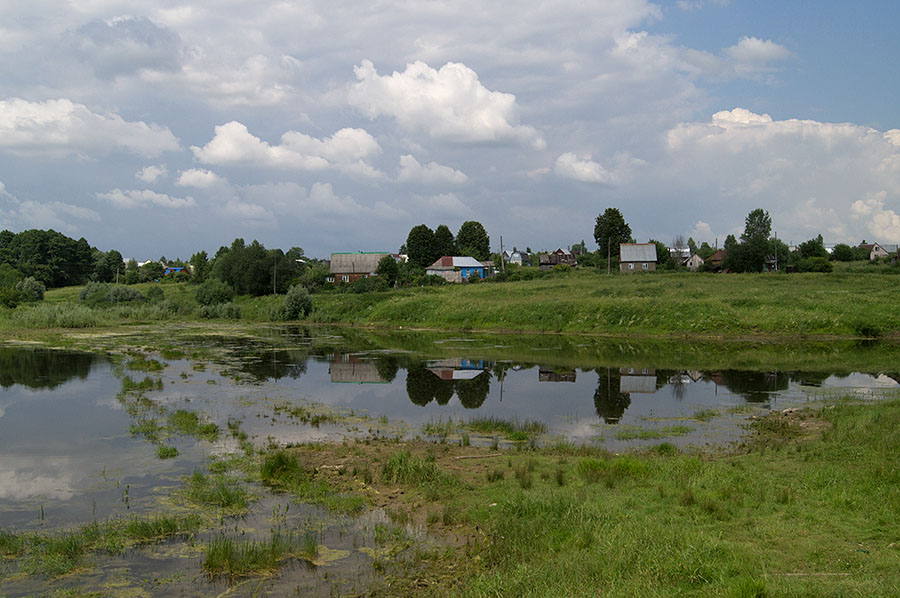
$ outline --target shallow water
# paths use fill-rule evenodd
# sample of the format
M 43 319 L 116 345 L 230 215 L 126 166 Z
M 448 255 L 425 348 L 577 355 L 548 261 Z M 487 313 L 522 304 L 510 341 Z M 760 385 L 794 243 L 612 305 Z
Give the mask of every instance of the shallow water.
M 556 351 L 535 349 L 526 361 L 503 357 L 503 339 L 447 337 L 429 341 L 427 352 L 358 346 L 340 334 L 285 330 L 268 339 L 191 336 L 180 340 L 173 359 L 150 353 L 163 366 L 160 371 L 129 370 L 129 360 L 92 354 L 12 347 L 0 348 L 0 530 L 59 530 L 93 520 L 160 511 L 186 475 L 207 466 L 210 457 L 238 451 L 238 441 L 228 428 L 243 430 L 257 446 L 379 436 L 426 437 L 457 442 L 462 431 L 446 425 L 487 418 L 519 422 L 538 421 L 547 428 L 534 442 L 546 443 L 561 439 L 579 443 L 600 443 L 614 450 L 666 441 L 681 446 L 719 445 L 739 439 L 749 416 L 847 394 L 873 399 L 893 394 L 898 387 L 897 376 L 881 373 L 660 369 L 630 366 L 627 353 L 617 367 L 573 367 Z M 336 589 L 372 583 L 371 555 L 359 548 L 372 545 L 372 522 L 385 514 L 369 513 L 362 518 L 336 519 L 313 507 L 296 507 L 286 523 L 301 528 L 317 521 L 321 545 L 347 554 L 321 566 L 297 563 L 276 579 L 240 586 L 233 595 L 307 593 L 326 595 Z M 167 544 L 134 550 L 124 558 L 111 558 L 76 586 L 103 587 L 127 570 L 138 579 L 167 579 L 152 595 L 208 595 L 227 582 L 207 580 L 200 572 L 199 554 Z M 201 422 L 217 424 L 220 433 L 214 440 L 168 428 L 154 444 L 139 424 L 166 425 L 177 410 L 196 412 Z M 223 526 L 263 533 L 272 530 L 271 514 L 291 502 L 261 491 L 263 496 L 243 522 L 223 521 Z M 46 587 L 29 580 L 4 583 L 0 574 L 0 594 L 26 596 Z M 499 434 L 468 432 L 472 445 L 515 444 Z M 176 459 L 158 459 L 156 442 L 179 449 Z M 138 383 L 146 377 L 153 388 L 128 391 L 125 379 Z M 54 589 L 67 582 L 49 582 Z

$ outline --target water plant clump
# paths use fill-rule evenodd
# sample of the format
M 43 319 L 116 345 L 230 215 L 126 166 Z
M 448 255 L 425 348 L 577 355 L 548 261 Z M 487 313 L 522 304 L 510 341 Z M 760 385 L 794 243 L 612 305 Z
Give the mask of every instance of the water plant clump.
M 215 423 L 209 422 L 203 423 L 197 413 L 189 410 L 179 409 L 172 413 L 169 417 L 169 424 L 173 431 L 186 435 L 213 442 L 218 439 L 219 429 Z
M 196 469 L 193 474 L 185 479 L 184 496 L 188 501 L 199 505 L 216 507 L 228 512 L 245 512 L 253 498 L 250 493 L 235 480 L 221 474 L 207 475 Z
M 276 572 L 283 561 L 290 558 L 311 559 L 316 556 L 318 549 L 315 534 L 295 534 L 292 529 L 285 533 L 280 529 L 274 529 L 268 540 L 262 541 L 246 539 L 235 539 L 223 533 L 212 539 L 205 548 L 203 567 L 210 577 L 224 576 L 232 579 L 254 575 L 262 575 Z
M 520 422 L 516 420 L 509 420 L 493 417 L 477 417 L 459 425 L 473 431 L 484 434 L 491 434 L 502 433 L 508 440 L 519 441 L 524 441 L 546 432 L 547 428 L 546 424 L 540 421 L 532 420 L 527 420 Z

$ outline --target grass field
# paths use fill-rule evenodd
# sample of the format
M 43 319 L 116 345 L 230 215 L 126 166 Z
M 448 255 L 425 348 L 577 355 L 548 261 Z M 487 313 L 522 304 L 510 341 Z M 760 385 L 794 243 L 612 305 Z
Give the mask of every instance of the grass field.
M 592 271 L 581 271 L 532 281 L 415 289 L 355 295 L 316 295 L 316 313 L 319 320 L 381 326 L 404 326 L 449 329 L 511 330 L 630 335 L 747 336 L 777 337 L 834 336 L 857 337 L 893 336 L 900 332 L 900 313 L 895 308 L 894 296 L 900 289 L 900 275 L 841 272 L 826 274 L 768 274 L 732 275 L 684 273 L 662 273 L 609 276 Z
M 746 274 L 650 273 L 634 275 L 608 275 L 591 269 L 560 273 L 529 281 L 454 285 L 365 293 L 316 293 L 310 323 L 338 323 L 389 328 L 405 327 L 456 330 L 551 332 L 625 336 L 806 339 L 816 337 L 872 338 L 900 336 L 900 310 L 895 309 L 895 297 L 900 289 L 900 274 L 889 268 L 877 270 L 840 269 L 829 274 Z M 20 306 L 14 310 L 0 310 L 0 330 L 71 328 L 97 328 L 165 321 L 205 321 L 194 298 L 194 287 L 183 284 L 161 284 L 166 300 L 93 309 L 78 302 L 78 287 L 48 290 L 44 303 Z M 278 313 L 284 297 L 237 297 L 229 317 L 246 322 L 268 322 Z M 148 285 L 135 285 L 145 293 Z

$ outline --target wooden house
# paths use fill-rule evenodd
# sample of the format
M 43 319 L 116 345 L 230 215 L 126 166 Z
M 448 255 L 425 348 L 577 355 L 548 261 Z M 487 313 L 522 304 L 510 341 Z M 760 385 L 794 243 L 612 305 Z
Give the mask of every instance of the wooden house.
M 327 280 L 336 286 L 345 283 L 351 283 L 362 278 L 367 278 L 375 274 L 379 261 L 386 256 L 392 256 L 397 261 L 400 256 L 386 252 L 347 252 L 345 253 L 332 253 L 330 263 L 330 273 Z
M 624 273 L 630 273 L 652 271 L 656 270 L 657 262 L 656 243 L 622 243 L 620 246 L 620 271 Z

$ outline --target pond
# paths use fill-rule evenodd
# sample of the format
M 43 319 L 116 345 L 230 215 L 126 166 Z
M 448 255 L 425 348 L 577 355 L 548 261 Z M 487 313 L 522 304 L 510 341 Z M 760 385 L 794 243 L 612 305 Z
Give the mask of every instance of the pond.
M 504 447 L 565 442 L 602 445 L 616 451 L 668 442 L 687 450 L 739 441 L 749 417 L 844 395 L 877 398 L 895 393 L 900 377 L 896 373 L 847 369 L 799 369 L 705 368 L 686 348 L 683 368 L 671 355 L 653 367 L 653 346 L 645 352 L 631 342 L 618 350 L 619 361 L 609 359 L 610 348 L 599 356 L 580 339 L 531 339 L 526 350 L 509 337 L 463 336 L 360 337 L 356 332 L 274 329 L 261 337 L 184 334 L 173 337 L 118 339 L 111 354 L 0 347 L 0 530 L 62 530 L 91 521 L 155 512 L 167 507 L 187 476 L 207 468 L 211 459 L 239 452 L 243 441 L 258 447 L 373 437 L 424 438 L 435 441 Z M 265 584 L 264 593 L 280 594 L 295 589 L 327 596 L 336 587 L 369 583 L 371 575 L 359 573 L 372 562 L 376 531 L 386 515 L 376 509 L 354 517 L 336 517 L 317 507 L 297 504 L 257 488 L 260 497 L 243 521 L 245 529 L 271 529 L 273 513 L 283 513 L 278 524 L 314 528 L 317 540 L 335 558 L 318 566 L 295 567 Z M 226 582 L 211 582 L 200 572 L 198 553 L 157 548 L 136 550 L 128 559 L 112 559 L 95 574 L 94 586 L 112 583 L 125 567 L 141 579 L 162 578 L 191 570 L 152 595 L 206 595 Z M 4 577 L 0 568 L 0 594 L 25 596 L 47 588 L 32 578 Z M 406 532 L 425 539 L 424 531 L 410 527 Z

